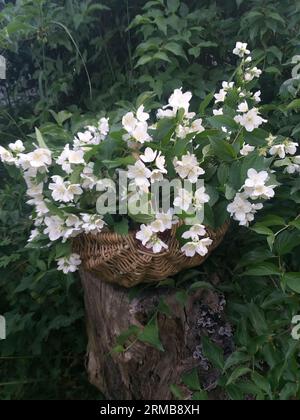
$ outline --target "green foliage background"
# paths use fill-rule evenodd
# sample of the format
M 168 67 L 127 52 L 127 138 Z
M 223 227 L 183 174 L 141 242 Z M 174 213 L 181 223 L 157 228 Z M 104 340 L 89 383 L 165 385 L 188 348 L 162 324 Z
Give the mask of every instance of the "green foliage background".
M 236 41 L 248 41 L 254 57 L 264 71 L 261 86 L 264 111 L 270 122 L 270 130 L 298 139 L 300 132 L 300 81 L 292 76 L 292 58 L 300 53 L 300 3 L 296 0 L 275 1 L 271 0 L 155 0 L 147 2 L 143 0 L 17 0 L 0 2 L 0 51 L 7 59 L 7 79 L 0 82 L 0 142 L 3 146 L 18 138 L 29 141 L 35 126 L 39 127 L 50 144 L 68 140 L 65 121 L 73 128 L 97 113 L 128 107 L 141 92 L 154 91 L 159 100 L 164 100 L 174 88 L 192 89 L 197 104 L 222 81 L 230 78 L 235 67 L 235 59 L 231 53 Z M 300 244 L 299 223 L 293 222 L 299 214 L 300 181 L 298 176 L 292 189 L 282 188 L 279 198 L 268 206 L 252 232 L 233 228 L 225 242 L 201 270 L 193 274 L 193 281 L 206 280 L 208 275 L 216 272 L 223 281 L 220 287 L 227 297 L 229 316 L 235 328 L 236 353 L 225 364 L 222 360 L 223 378 L 219 385 L 231 399 L 243 399 L 247 394 L 259 399 L 287 399 L 300 397 L 299 343 L 291 339 L 291 318 L 300 312 Z M 25 248 L 30 229 L 29 210 L 24 202 L 24 186 L 16 173 L 0 166 L 0 313 L 5 314 L 8 324 L 8 339 L 0 342 L 0 399 L 80 399 L 99 398 L 98 394 L 87 382 L 84 366 L 84 355 L 86 343 L 83 300 L 79 279 L 73 276 L 61 276 L 49 262 L 47 252 Z M 271 252 L 269 244 L 276 244 Z

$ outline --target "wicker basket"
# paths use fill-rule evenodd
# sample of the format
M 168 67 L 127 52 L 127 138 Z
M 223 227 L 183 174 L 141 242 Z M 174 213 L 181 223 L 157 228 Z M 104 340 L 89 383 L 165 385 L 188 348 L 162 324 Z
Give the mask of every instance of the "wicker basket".
M 176 231 L 179 226 L 174 226 L 172 230 L 163 239 L 169 248 L 158 254 L 154 254 L 151 250 L 146 249 L 135 237 L 136 232 L 131 232 L 125 236 L 110 232 L 93 235 L 83 235 L 75 239 L 73 245 L 74 251 L 80 255 L 83 263 L 83 269 L 90 271 L 97 274 L 99 278 L 107 282 L 120 285 L 129 288 L 141 283 L 145 283 L 158 282 L 178 273 L 183 270 L 201 265 L 208 257 L 214 249 L 216 249 L 222 241 L 228 229 L 229 224 L 225 224 L 215 232 L 207 228 L 208 235 L 213 241 L 208 253 L 204 258 L 199 255 L 192 258 L 186 256 L 181 252 L 179 244 L 176 238 Z

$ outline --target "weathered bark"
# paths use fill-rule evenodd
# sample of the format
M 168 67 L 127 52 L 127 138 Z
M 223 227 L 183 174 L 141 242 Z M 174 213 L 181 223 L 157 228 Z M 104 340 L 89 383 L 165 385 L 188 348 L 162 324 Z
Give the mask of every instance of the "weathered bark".
M 198 369 L 199 374 L 203 388 L 210 392 L 210 397 L 214 399 L 222 398 L 214 390 L 219 375 L 209 364 L 202 353 L 201 344 L 201 337 L 208 336 L 215 342 L 222 346 L 226 355 L 232 351 L 232 335 L 230 326 L 224 318 L 224 310 L 225 302 L 224 297 L 214 292 L 206 290 L 199 290 L 189 297 L 185 307 L 179 303 L 174 290 L 166 288 L 153 288 L 143 291 L 134 299 L 130 301 L 130 290 L 102 282 L 90 272 L 82 271 L 81 276 L 84 289 L 89 343 L 87 367 L 90 380 L 108 399 L 131 400 L 169 400 L 174 398 L 170 390 L 171 385 L 180 386 L 185 397 L 189 399 L 190 391 L 182 385 L 181 376 L 194 368 Z M 146 323 L 162 297 L 172 310 L 171 318 L 159 313 L 158 321 L 161 341 L 166 351 L 162 352 L 144 343 L 138 341 L 128 346 L 128 350 L 123 353 L 115 353 L 111 351 L 116 346 L 116 338 L 133 324 L 142 328 Z

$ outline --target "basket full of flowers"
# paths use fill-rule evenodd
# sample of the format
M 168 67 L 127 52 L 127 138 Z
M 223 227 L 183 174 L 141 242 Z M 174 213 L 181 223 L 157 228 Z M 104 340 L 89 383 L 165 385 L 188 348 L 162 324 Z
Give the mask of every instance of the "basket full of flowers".
M 260 110 L 261 92 L 254 87 L 262 72 L 254 64 L 246 44 L 238 42 L 233 52 L 240 58 L 234 81 L 223 82 L 221 89 L 202 98 L 198 115 L 191 110 L 199 100 L 190 93 L 177 88 L 163 107 L 154 102 L 150 94 L 141 95 L 131 110 L 119 110 L 108 117 L 102 115 L 78 129 L 78 124 L 67 123 L 64 129 L 69 140 L 61 146 L 50 146 L 41 129 L 35 129 L 35 143 L 26 151 L 23 141 L 19 140 L 0 150 L 0 158 L 6 165 L 18 167 L 27 185 L 28 203 L 33 206 L 32 220 L 35 226 L 29 239 L 29 246 L 51 247 L 53 258 L 57 260 L 59 270 L 67 273 L 76 271 L 79 267 L 96 273 L 101 279 L 128 287 L 145 282 L 160 281 L 181 271 L 201 264 L 222 241 L 232 218 L 242 226 L 249 226 L 266 201 L 272 199 L 279 183 L 275 173 L 279 168 L 281 175 L 300 172 L 300 158 L 296 155 L 298 144 L 291 139 L 276 135 L 262 128 L 267 122 Z

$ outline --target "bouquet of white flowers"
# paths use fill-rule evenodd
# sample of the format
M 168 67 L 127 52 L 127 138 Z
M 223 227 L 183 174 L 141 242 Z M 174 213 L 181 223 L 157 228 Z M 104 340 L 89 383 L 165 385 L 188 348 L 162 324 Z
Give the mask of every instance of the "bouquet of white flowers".
M 48 148 L 40 130 L 36 129 L 37 143 L 27 153 L 21 140 L 9 145 L 8 149 L 0 147 L 1 161 L 8 165 L 14 165 L 22 171 L 27 187 L 28 202 L 34 208 L 32 216 L 35 227 L 29 239 L 29 243 L 41 246 L 55 245 L 58 269 L 66 273 L 76 271 L 81 263 L 81 256 L 73 252 L 68 244 L 81 235 L 95 236 L 107 232 L 114 232 L 125 236 L 132 232 L 141 252 L 158 255 L 168 252 L 167 232 L 177 230 L 176 238 L 180 252 L 187 258 L 205 257 L 213 245 L 213 240 L 206 229 L 216 230 L 228 222 L 230 216 L 242 226 L 248 226 L 263 207 L 265 201 L 273 198 L 279 182 L 276 171 L 283 177 L 300 173 L 300 156 L 296 156 L 298 144 L 289 138 L 273 135 L 260 127 L 268 121 L 262 117 L 260 108 L 261 92 L 253 89 L 262 72 L 254 65 L 246 43 L 237 43 L 234 53 L 241 59 L 235 75 L 235 81 L 223 82 L 221 90 L 208 95 L 200 107 L 200 115 L 190 111 L 192 94 L 177 88 L 170 97 L 167 105 L 153 112 L 145 107 L 146 101 L 139 100 L 136 109 L 125 114 L 121 120 L 101 118 L 97 125 L 88 126 L 76 134 L 72 142 L 65 144 L 62 150 Z M 206 111 L 214 100 L 212 115 L 207 115 Z

